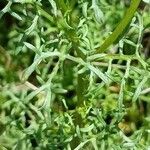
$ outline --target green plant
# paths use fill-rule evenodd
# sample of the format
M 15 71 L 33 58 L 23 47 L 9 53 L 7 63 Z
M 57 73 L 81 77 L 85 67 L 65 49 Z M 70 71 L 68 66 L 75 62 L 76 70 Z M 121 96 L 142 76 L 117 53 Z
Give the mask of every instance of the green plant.
M 94 0 L 90 1 L 86 0 L 50 0 L 46 1 L 38 0 L 19 0 L 8 1 L 2 0 L 0 16 L 1 20 L 0 25 L 1 30 L 0 39 L 1 43 L 0 50 L 0 108 L 1 114 L 0 129 L 1 127 L 0 146 L 4 149 L 16 149 L 20 150 L 29 149 L 48 149 L 52 150 L 65 149 L 104 149 L 119 149 L 148 149 L 150 141 L 149 128 L 150 119 L 148 110 L 150 99 L 149 97 L 150 75 L 149 65 L 150 61 L 142 50 L 142 38 L 144 33 L 149 27 L 148 15 L 150 12 L 149 6 L 144 10 L 138 10 L 141 0 L 132 0 L 131 5 L 127 8 L 130 3 L 117 0 L 112 1 L 106 0 Z M 118 46 L 109 47 L 116 43 Z M 111 35 L 108 33 L 114 29 Z M 126 14 L 123 19 L 124 11 Z M 118 26 L 117 24 L 122 19 Z

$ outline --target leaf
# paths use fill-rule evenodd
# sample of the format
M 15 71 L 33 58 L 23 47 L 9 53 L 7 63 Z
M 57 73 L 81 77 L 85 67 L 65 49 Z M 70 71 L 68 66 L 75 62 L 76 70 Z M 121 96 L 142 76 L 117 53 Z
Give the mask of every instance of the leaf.
M 140 82 L 138 86 L 132 99 L 133 102 L 135 102 L 141 93 L 142 88 L 144 84 L 145 84 L 148 79 L 148 77 L 146 76 L 144 76 L 143 80 Z
M 1 18 L 5 13 L 10 11 L 10 8 L 12 4 L 13 3 L 9 1 L 7 5 L 0 11 L 0 20 Z
M 10 14 L 14 17 L 20 21 L 22 21 L 22 19 L 17 13 L 10 11 Z
M 96 54 L 92 55 L 87 58 L 89 60 L 87 61 L 92 61 L 96 59 L 105 57 L 107 54 L 103 53 L 99 53 L 101 54 Z
M 108 35 L 108 37 L 100 47 L 98 48 L 96 53 L 104 52 L 110 46 L 114 43 L 115 43 L 121 39 L 124 34 L 123 34 L 126 30 L 126 29 L 129 25 L 139 5 L 141 1 L 142 0 L 132 0 L 129 8 L 128 8 L 124 17 L 120 22 L 116 28 L 115 29 L 109 37 Z
M 142 1 L 148 4 L 150 4 L 150 0 L 144 0 Z
M 62 88 L 57 88 L 53 89 L 54 91 L 52 92 L 59 94 L 57 93 L 62 94 L 68 93 L 67 92 L 67 90 Z
M 87 18 L 87 10 L 88 2 L 84 2 L 82 8 L 82 12 L 85 18 L 86 16 Z
M 96 138 L 92 138 L 91 141 L 92 144 L 95 150 L 98 150 L 98 146 L 96 142 Z
M 99 69 L 96 68 L 91 65 L 88 65 L 88 68 L 92 71 L 101 79 L 106 83 L 108 83 L 109 80 L 108 79 L 106 75 L 102 73 Z
M 37 14 L 32 22 L 32 24 L 27 30 L 26 28 L 25 34 L 28 35 L 36 28 L 38 19 L 39 18 Z
M 89 132 L 94 128 L 94 124 L 92 124 L 89 126 L 84 128 L 80 128 L 80 131 L 83 132 Z
M 27 48 L 28 48 L 34 51 L 35 52 L 36 47 L 31 44 L 27 42 L 23 42 Z
M 92 0 L 92 6 L 91 7 L 94 11 L 95 17 L 96 19 L 99 23 L 103 21 L 104 15 L 100 8 L 99 7 L 96 0 Z
M 84 24 L 86 20 L 87 19 L 81 19 L 78 25 L 78 28 L 82 27 Z
M 125 39 L 123 41 L 128 44 L 134 47 L 138 46 L 133 42 L 131 40 Z
M 54 0 L 49 0 L 50 3 L 53 9 L 53 12 L 56 17 L 57 15 L 57 8 L 56 4 Z
M 78 69 L 78 74 L 81 74 L 87 71 L 87 69 L 88 68 L 85 67 L 81 68 L 79 71 Z
M 82 149 L 84 145 L 88 142 L 90 141 L 88 140 L 84 141 L 86 142 L 82 142 L 73 150 L 81 150 L 81 147 Z
M 22 80 L 25 81 L 28 79 L 28 78 L 32 73 L 35 69 L 38 64 L 43 60 L 41 59 L 37 58 L 39 59 L 34 60 L 33 64 L 27 68 L 24 72 L 22 76 Z
M 26 97 L 24 100 L 24 102 L 28 103 L 31 99 L 32 99 L 38 94 L 42 92 L 48 87 L 49 87 L 49 84 L 44 84 L 44 85 L 40 87 L 33 91 L 27 96 Z M 45 93 L 44 94 L 45 96 Z M 46 92 L 46 94 L 47 94 L 47 93 Z

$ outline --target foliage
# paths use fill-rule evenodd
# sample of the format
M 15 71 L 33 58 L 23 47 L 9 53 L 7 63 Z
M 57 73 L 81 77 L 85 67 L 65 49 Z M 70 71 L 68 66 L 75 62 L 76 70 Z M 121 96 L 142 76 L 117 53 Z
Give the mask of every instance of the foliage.
M 117 45 L 111 45 L 107 51 L 97 53 L 96 51 L 115 28 L 124 15 L 124 13 L 129 5 L 129 1 L 109 0 L 50 0 L 46 1 L 42 0 L 10 0 L 12 1 L 1 0 L 0 23 L 0 128 L 0 149 L 11 149 L 26 150 L 34 149 L 38 150 L 42 149 L 55 150 L 64 149 L 68 150 L 73 149 L 77 150 L 82 149 L 122 150 L 131 149 L 150 149 L 150 119 L 149 115 L 150 97 L 150 70 L 149 66 L 150 62 L 149 56 L 150 46 L 150 40 L 145 39 L 150 37 L 150 24 L 148 19 L 150 11 L 148 4 L 146 4 L 145 8 L 137 11 L 124 32 L 122 31 Z

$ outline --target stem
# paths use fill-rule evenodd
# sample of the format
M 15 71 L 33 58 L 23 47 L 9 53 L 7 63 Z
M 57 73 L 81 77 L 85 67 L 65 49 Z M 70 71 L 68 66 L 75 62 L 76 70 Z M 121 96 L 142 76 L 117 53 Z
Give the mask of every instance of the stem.
M 88 86 L 88 82 L 86 76 L 87 78 L 87 73 L 85 72 L 81 74 L 78 74 L 77 81 L 77 86 L 76 90 L 77 96 L 77 103 L 76 108 L 80 107 L 84 104 L 85 98 L 84 94 L 85 94 L 86 91 Z M 79 48 L 79 40 L 78 36 L 76 32 L 76 30 L 72 29 L 64 28 L 66 35 L 66 36 L 70 41 L 72 44 L 73 49 L 76 51 L 77 55 L 77 57 L 79 57 L 84 61 L 86 60 L 86 56 Z M 83 120 L 81 115 L 79 111 L 77 110 L 76 110 L 73 115 L 73 117 L 75 128 L 76 126 L 83 127 L 84 125 Z M 67 8 L 66 2 L 65 4 L 64 0 L 59 0 L 55 2 L 57 3 L 57 4 L 61 10 L 63 15 L 65 15 L 68 10 L 68 9 L 72 10 L 69 8 Z M 80 143 L 80 139 L 78 137 L 74 137 L 72 141 L 71 142 L 71 149 L 75 149 L 79 144 Z M 73 18 L 71 17 L 71 13 L 66 14 L 69 15 L 70 15 L 69 18 Z M 70 24 L 68 25 L 72 27 L 71 23 L 67 23 Z M 64 20 L 64 16 L 62 16 L 62 20 Z M 79 70 L 81 69 L 79 66 Z M 71 20 L 70 22 L 72 22 Z
M 132 0 L 129 8 L 128 8 L 124 17 L 116 28 L 113 32 L 104 42 L 96 51 L 96 53 L 98 53 L 106 51 L 108 47 L 114 43 L 123 36 L 123 34 L 127 26 L 128 26 L 132 19 L 141 1 L 142 0 Z
M 77 81 L 77 86 L 76 90 L 77 94 L 77 107 L 79 107 L 83 105 L 85 100 L 85 96 L 84 96 L 88 87 L 87 73 L 85 72 L 81 74 L 78 74 Z M 75 48 L 77 53 L 77 57 L 79 57 L 83 59 L 83 61 L 86 61 L 87 57 L 86 59 L 86 55 L 79 50 L 78 46 L 75 45 L 79 45 L 78 42 L 73 44 Z M 80 66 L 78 70 L 82 69 L 81 68 Z
M 77 107 L 82 105 L 85 99 L 84 94 L 86 90 L 88 85 L 86 84 L 88 83 L 85 79 L 87 75 L 85 74 L 87 73 L 82 73 L 84 74 L 79 74 L 77 78 L 77 84 L 78 82 L 76 90 L 77 92 L 77 97 L 78 101 L 77 103 Z M 86 60 L 86 56 L 78 49 L 79 42 L 75 31 L 73 30 L 69 31 L 71 30 L 66 30 L 66 34 L 70 40 L 73 44 L 73 46 L 77 53 L 77 56 L 83 59 L 84 60 Z M 48 19 L 51 23 L 54 23 L 55 22 L 52 16 L 50 15 L 38 5 L 37 6 L 37 7 L 42 16 L 43 16 Z M 58 2 L 57 0 L 57 5 L 61 10 L 64 15 L 68 9 L 63 0 L 59 0 Z M 80 67 L 79 70 L 81 69 Z
M 86 91 L 88 87 L 87 73 L 85 72 L 81 74 L 78 74 L 77 81 L 77 86 L 76 90 L 77 94 L 77 107 L 78 107 L 82 106 L 85 100 L 85 96 L 84 96 Z M 65 31 L 68 38 L 69 40 L 70 38 L 70 42 L 72 42 L 73 49 L 76 51 L 77 57 L 81 58 L 84 61 L 86 61 L 87 57 L 86 56 L 79 48 L 80 42 L 79 44 L 79 39 L 77 35 L 75 30 L 73 29 L 69 30 L 67 30 Z M 77 70 L 79 70 L 83 67 L 79 67 L 79 69 Z
M 78 83 L 77 88 L 77 95 L 78 101 L 77 105 L 78 107 L 82 106 L 85 100 L 85 97 L 84 96 L 86 91 L 88 87 L 87 74 L 85 73 L 81 74 L 79 74 L 77 80 Z

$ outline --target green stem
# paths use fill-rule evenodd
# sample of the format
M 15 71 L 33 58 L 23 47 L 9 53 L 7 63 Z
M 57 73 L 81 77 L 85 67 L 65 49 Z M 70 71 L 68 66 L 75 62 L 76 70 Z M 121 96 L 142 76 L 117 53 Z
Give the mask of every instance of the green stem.
M 85 73 L 81 74 L 78 75 L 77 83 L 78 81 L 77 90 L 77 95 L 78 101 L 77 105 L 78 107 L 82 106 L 85 100 L 85 96 L 84 96 L 88 87 L 87 74 Z
M 85 99 L 84 94 L 87 88 L 87 83 L 88 83 L 85 79 L 87 75 L 84 72 L 83 74 L 79 74 L 77 78 L 77 84 L 78 82 L 76 90 L 77 92 L 77 100 L 78 98 L 77 106 L 81 106 L 83 103 Z M 79 43 L 78 38 L 75 31 L 73 29 L 69 30 L 65 28 L 64 28 L 66 35 L 70 41 L 71 43 L 72 41 L 73 47 L 76 51 L 78 57 L 83 58 L 81 59 L 86 60 L 86 56 L 81 52 L 83 51 L 80 51 L 78 47 Z M 57 23 L 53 20 L 55 19 L 38 5 L 37 6 L 38 10 L 41 15 L 47 19 L 52 23 Z M 60 0 L 56 1 L 57 6 L 59 7 L 63 14 L 65 14 L 66 13 L 68 9 L 66 5 L 63 0 Z M 64 21 L 64 17 L 62 20 Z M 79 70 L 81 69 L 80 67 Z
M 87 73 L 83 72 L 85 73 L 79 74 L 78 73 L 77 82 L 76 92 L 77 94 L 77 107 L 78 107 L 82 106 L 85 100 L 85 96 L 84 96 L 87 89 L 88 88 Z M 77 35 L 75 30 L 73 29 L 67 30 L 69 29 L 64 29 L 66 34 L 66 35 L 70 41 L 71 43 L 72 41 L 73 48 L 76 52 L 77 56 L 78 57 L 82 58 L 82 60 L 86 61 L 86 56 L 79 48 L 79 44 L 80 46 L 78 35 Z M 63 8 L 62 6 L 63 10 L 62 8 L 63 13 L 65 13 L 65 10 L 66 6 L 65 8 L 64 3 L 62 4 Z M 79 67 L 79 71 L 81 68 L 82 67 Z M 68 25 L 71 26 L 71 24 Z M 71 16 L 70 17 L 71 19 Z
M 116 42 L 116 41 L 122 34 L 125 30 L 127 26 L 128 26 L 132 19 L 141 1 L 142 0 L 132 0 L 129 8 L 128 8 L 124 17 L 116 28 L 113 32 L 104 42 L 96 51 L 96 53 L 100 53 L 106 51 L 108 47 Z

